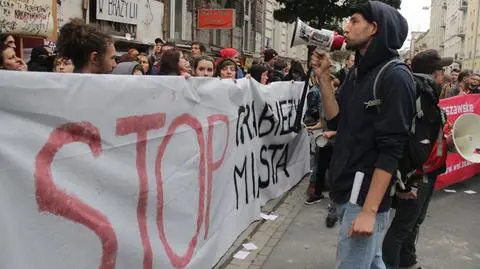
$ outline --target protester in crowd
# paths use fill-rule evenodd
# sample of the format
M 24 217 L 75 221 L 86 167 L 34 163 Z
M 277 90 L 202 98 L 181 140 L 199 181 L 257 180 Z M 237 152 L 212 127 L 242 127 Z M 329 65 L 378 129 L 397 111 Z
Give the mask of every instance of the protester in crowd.
M 451 80 L 446 80 L 450 83 L 450 87 L 456 87 L 458 82 L 458 77 L 461 71 L 460 69 L 456 68 L 455 68 L 451 70 L 450 74 Z
M 473 74 L 474 73 L 470 70 L 463 70 L 459 73 L 458 78 L 458 80 L 457 87 L 451 88 L 446 92 L 445 97 L 446 98 L 447 98 L 459 95 L 462 92 L 468 92 L 470 87 L 470 78 Z
M 285 78 L 288 74 L 290 70 L 291 64 L 292 63 L 287 63 L 283 73 L 283 74 Z
M 115 69 L 113 70 L 112 74 L 123 75 L 145 75 L 143 66 L 139 63 L 135 61 L 130 61 L 132 62 L 127 62 L 119 63 Z
M 384 239 L 383 246 L 383 259 L 388 268 L 404 268 L 421 269 L 417 262 L 416 249 L 415 245 L 418 238 L 419 227 L 425 219 L 429 203 L 433 193 L 436 181 L 438 176 L 446 171 L 447 145 L 441 147 L 437 144 L 430 155 L 436 158 L 425 164 L 423 171 L 419 171 L 415 177 L 418 177 L 418 185 L 412 186 L 408 185 L 406 190 L 402 192 L 397 191 L 395 206 L 396 210 L 395 216 L 387 233 Z M 425 78 L 427 84 L 423 85 L 417 85 L 417 87 L 428 87 L 439 97 L 441 86 L 444 82 L 444 74 L 443 67 L 453 64 L 453 57 L 441 58 L 439 54 L 436 50 L 427 50 L 416 54 L 412 61 L 412 72 L 427 75 Z M 437 148 L 442 148 L 442 156 L 438 156 L 438 152 Z M 447 138 L 443 138 L 446 145 Z M 415 181 L 410 179 L 409 182 Z
M 275 62 L 273 71 L 271 71 L 268 75 L 269 79 L 268 83 L 280 81 L 284 81 L 285 80 L 284 71 L 287 65 L 285 61 L 281 59 L 279 59 Z
M 176 44 L 172 42 L 167 42 L 162 45 L 160 53 L 156 60 L 152 65 L 152 67 L 151 74 L 158 75 L 160 75 L 160 68 L 163 54 L 171 50 L 176 50 Z
M 51 72 L 53 68 L 53 64 L 54 58 L 50 58 L 50 54 L 48 50 L 47 50 L 44 45 L 39 47 L 33 48 L 31 52 L 31 56 L 30 60 L 27 64 L 28 68 L 28 71 L 45 72 Z
M 116 52 L 113 39 L 108 35 L 95 26 L 85 24 L 82 19 L 73 19 L 60 29 L 60 33 L 57 42 L 58 53 L 60 57 L 71 59 L 75 67 L 75 72 L 83 73 L 110 74 L 117 65 L 115 59 Z
M 159 75 L 189 76 L 189 70 L 188 63 L 185 59 L 182 52 L 178 50 L 174 49 L 175 50 L 168 50 L 164 52 L 162 56 L 162 60 L 160 66 L 160 71 Z
M 197 41 L 193 41 L 191 45 L 191 57 L 194 59 L 198 57 L 200 57 L 204 55 L 206 51 L 206 47 L 204 45 Z
M 154 56 L 159 57 L 161 53 L 163 45 L 166 43 L 162 38 L 156 38 L 155 41 Z
M 162 54 L 168 51 L 172 50 L 176 50 L 177 48 L 175 43 L 171 42 L 167 42 L 162 46 L 161 51 Z
M 285 78 L 285 81 L 304 81 L 307 75 L 306 74 L 302 64 L 299 61 L 293 60 L 292 59 L 290 69 L 288 74 Z
M 473 73 L 470 77 L 468 84 L 468 88 L 466 88 L 462 91 L 458 94 L 460 95 L 462 95 L 475 94 L 480 93 L 479 84 L 480 86 L 480 74 L 476 73 Z
M 55 58 L 54 69 L 53 71 L 57 73 L 73 73 L 74 71 L 74 66 L 71 60 L 67 58 L 59 57 Z
M 1 46 L 0 65 L 0 70 L 22 71 L 27 71 L 27 67 L 25 63 L 19 58 L 16 55 L 14 48 L 13 48 L 9 46 L 3 45 Z
M 137 49 L 132 48 L 130 49 L 129 49 L 127 53 L 128 53 L 129 59 L 132 61 L 137 61 L 137 56 L 138 58 L 139 53 Z
M 165 44 L 164 40 L 160 38 L 156 38 L 155 40 L 155 44 L 153 52 L 149 57 L 150 68 L 149 73 L 154 75 L 158 74 L 158 70 L 161 58 L 162 50 L 164 44 Z
M 268 79 L 269 79 L 268 75 L 268 71 L 264 65 L 253 65 L 249 70 L 249 72 L 250 76 L 260 83 L 266 85 L 268 84 Z
M 213 77 L 215 68 L 214 67 L 214 62 L 212 58 L 207 56 L 203 56 L 195 58 L 193 65 L 193 76 L 200 77 Z
M 217 63 L 217 64 L 224 59 L 226 59 L 228 58 L 233 60 L 236 64 L 236 78 L 239 79 L 244 77 L 244 73 L 241 67 L 240 56 L 240 54 L 236 49 L 232 48 L 225 48 L 220 51 L 221 58 Z
M 278 53 L 273 49 L 267 49 L 263 52 L 264 58 L 264 62 L 268 70 L 274 70 L 274 66 L 278 58 Z
M 150 70 L 150 63 L 147 54 L 143 53 L 140 53 L 137 58 L 137 62 L 142 65 L 143 69 L 143 73 L 146 75 L 149 74 Z
M 443 85 L 441 85 L 442 90 L 440 95 L 440 99 L 446 98 L 445 97 L 446 93 L 452 88 L 452 77 L 450 75 L 446 74 L 444 74 L 444 81 Z
M 305 204 L 309 205 L 317 203 L 324 199 L 323 193 L 325 185 L 325 178 L 332 154 L 333 150 L 332 144 L 328 144 L 323 147 L 316 147 L 315 154 L 316 165 L 313 176 L 315 179 L 313 184 L 315 188 L 313 193 L 311 193 L 305 202 Z M 327 130 L 325 113 L 320 98 L 320 90 L 318 85 L 316 82 L 307 97 L 307 107 L 314 107 L 316 112 L 315 118 L 317 119 L 315 124 L 307 127 L 307 130 L 312 132 L 318 130 L 323 131 L 321 135 L 328 139 L 332 138 L 331 133 Z M 329 55 L 324 51 L 317 48 L 312 55 L 312 62 L 320 61 L 320 58 L 327 57 L 328 59 Z
M 350 54 L 346 57 L 344 67 L 338 71 L 335 75 L 335 76 L 340 82 L 340 86 L 346 78 L 349 72 L 349 71 L 353 66 L 355 62 L 355 56 L 354 54 Z
M 372 100 L 374 79 L 382 66 L 391 59 L 399 57 L 397 50 L 401 48 L 408 34 L 408 24 L 404 17 L 392 6 L 376 1 L 371 1 L 355 5 L 350 11 L 350 17 L 345 26 L 347 49 L 354 50 L 356 71 L 354 76 L 348 76 L 335 95 L 332 85 L 331 69 L 332 63 L 328 57 L 320 57 L 320 61 L 311 62 L 320 87 L 322 103 L 327 116 L 329 130 L 337 130 L 336 141 L 329 172 L 332 185 L 331 197 L 337 205 L 337 211 L 341 223 L 337 248 L 336 269 L 362 268 L 385 268 L 381 255 L 381 241 L 384 230 L 387 225 L 391 199 L 389 193 L 392 181 L 392 175 L 397 168 L 409 135 L 410 125 L 414 116 L 415 90 L 414 83 L 408 67 L 400 64 L 393 66 L 383 74 L 380 84 L 389 86 L 380 87 L 379 100 Z
M 224 59 L 223 59 L 219 62 L 218 63 L 216 67 L 215 77 L 219 77 L 222 79 L 234 79 L 236 78 L 236 74 L 237 64 L 232 59 L 228 58 Z
M 15 49 L 16 47 L 15 39 L 14 39 L 13 35 L 9 34 L 0 34 L 0 45 L 4 45 Z

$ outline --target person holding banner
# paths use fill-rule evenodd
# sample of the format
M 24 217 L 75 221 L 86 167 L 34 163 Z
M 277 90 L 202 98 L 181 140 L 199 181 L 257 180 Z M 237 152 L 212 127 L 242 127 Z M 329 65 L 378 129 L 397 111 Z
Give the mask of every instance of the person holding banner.
M 215 68 L 214 62 L 212 58 L 208 56 L 201 56 L 196 58 L 195 58 L 193 62 L 193 76 L 198 77 L 213 77 L 214 72 Z
M 312 64 L 321 92 L 321 98 L 327 117 L 329 129 L 337 131 L 336 142 L 330 166 L 330 179 L 332 183 L 331 197 L 337 205 L 340 226 L 337 249 L 336 269 L 385 268 L 381 252 L 381 242 L 384 230 L 388 224 L 388 217 L 391 201 L 388 191 L 392 185 L 392 175 L 397 168 L 409 135 L 410 125 L 414 115 L 415 89 L 410 70 L 399 58 L 397 50 L 401 48 L 408 34 L 408 25 L 406 19 L 393 7 L 377 1 L 370 1 L 354 6 L 350 11 L 351 16 L 345 27 L 345 33 L 348 49 L 355 51 L 355 67 L 335 94 L 332 85 L 331 69 L 332 63 L 328 57 L 320 57 Z M 382 67 L 394 60 L 395 64 L 383 73 L 378 99 L 374 96 L 373 90 L 376 76 Z
M 116 51 L 113 38 L 94 26 L 85 24 L 82 19 L 73 19 L 63 26 L 60 31 L 57 43 L 58 51 L 58 56 L 71 59 L 75 67 L 75 73 L 111 74 L 117 64 L 115 60 L 116 55 Z
M 0 53 L 0 70 L 22 71 L 27 71 L 27 66 L 23 61 L 23 60 L 16 56 L 15 50 L 11 47 L 10 46 L 2 45 Z

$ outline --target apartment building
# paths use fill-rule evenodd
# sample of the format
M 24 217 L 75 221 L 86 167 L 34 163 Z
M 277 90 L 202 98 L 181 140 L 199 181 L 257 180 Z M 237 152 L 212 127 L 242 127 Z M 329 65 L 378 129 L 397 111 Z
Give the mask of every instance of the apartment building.
M 298 46 L 291 48 L 290 46 L 293 35 L 294 28 L 294 24 L 290 24 L 282 22 L 275 20 L 273 14 L 274 10 L 281 8 L 280 4 L 274 0 L 266 0 L 265 17 L 265 47 L 274 49 L 278 52 L 280 56 L 287 58 L 300 60 L 305 64 L 308 56 L 308 50 L 307 46 Z
M 438 50 L 441 55 L 443 55 L 443 51 L 445 46 L 444 40 L 446 27 L 446 21 L 447 1 L 443 0 L 431 0 L 431 11 L 430 26 L 427 39 L 430 43 L 427 43 L 428 48 L 434 49 Z M 452 1 L 457 1 L 455 0 L 449 0 Z
M 465 48 L 464 53 L 465 57 L 464 64 L 463 68 L 473 70 L 476 72 L 480 72 L 480 33 L 479 29 L 480 19 L 480 0 L 471 0 L 467 1 L 461 1 L 468 5 L 465 23 Z
M 414 31 L 412 32 L 411 33 L 411 38 L 410 47 L 409 58 L 413 58 L 415 56 L 414 55 L 423 50 L 422 48 L 427 46 L 425 43 L 425 36 L 430 32 L 428 31 L 424 32 L 418 31 Z
M 464 28 L 468 4 L 468 1 L 462 0 L 456 0 L 452 1 L 447 1 L 446 4 L 447 6 L 445 14 L 446 14 L 444 22 L 445 24 L 445 30 L 443 48 L 443 57 L 452 57 L 454 60 L 454 65 L 451 67 L 461 67 L 463 63 L 465 57 L 464 53 L 465 43 L 465 32 Z

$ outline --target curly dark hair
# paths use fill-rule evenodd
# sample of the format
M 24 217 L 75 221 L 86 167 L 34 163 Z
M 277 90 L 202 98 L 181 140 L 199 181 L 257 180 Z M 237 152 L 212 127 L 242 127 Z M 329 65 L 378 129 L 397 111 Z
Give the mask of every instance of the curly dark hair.
M 57 52 L 59 56 L 71 59 L 76 69 L 81 69 L 86 66 L 89 60 L 89 57 L 92 52 L 97 52 L 100 57 L 103 57 L 109 44 L 115 43 L 111 36 L 91 25 L 87 25 L 80 19 L 77 18 L 72 20 L 61 28 L 57 42 Z

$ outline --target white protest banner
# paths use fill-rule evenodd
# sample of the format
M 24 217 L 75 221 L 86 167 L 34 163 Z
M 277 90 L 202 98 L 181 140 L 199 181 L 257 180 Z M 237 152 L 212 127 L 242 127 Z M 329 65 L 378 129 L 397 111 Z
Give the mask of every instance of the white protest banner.
M 44 269 L 112 268 L 211 268 L 226 251 L 240 233 L 253 221 L 260 218 L 260 207 L 262 203 L 287 191 L 309 171 L 309 142 L 306 133 L 291 132 L 303 85 L 298 83 L 275 83 L 265 88 L 252 80 L 187 79 L 176 77 L 102 76 L 98 75 L 29 73 L 1 71 L 0 76 L 0 119 L 2 123 L 0 146 L 0 268 Z

